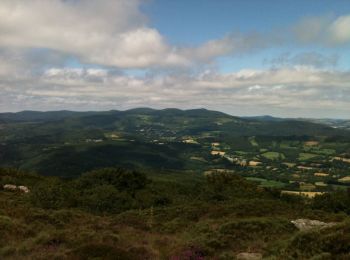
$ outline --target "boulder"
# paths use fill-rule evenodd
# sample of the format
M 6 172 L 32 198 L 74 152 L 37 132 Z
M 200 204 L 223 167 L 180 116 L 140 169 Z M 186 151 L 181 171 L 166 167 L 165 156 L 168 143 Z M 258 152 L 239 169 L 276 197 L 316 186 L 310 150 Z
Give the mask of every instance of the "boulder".
M 16 191 L 17 190 L 17 186 L 15 185 L 9 184 L 5 184 L 3 187 L 4 190 L 11 191 Z
M 29 188 L 25 186 L 18 186 L 18 188 L 21 192 L 28 193 L 30 192 Z
M 5 184 L 3 187 L 4 190 L 11 191 L 19 191 L 25 193 L 29 193 L 30 191 L 28 187 L 24 186 L 18 186 L 11 184 Z
M 292 220 L 291 223 L 294 224 L 296 228 L 297 228 L 301 231 L 306 231 L 316 229 L 320 229 L 324 228 L 331 227 L 337 224 L 338 223 L 332 222 L 330 222 L 328 223 L 316 220 L 304 219 L 298 219 L 296 220 Z

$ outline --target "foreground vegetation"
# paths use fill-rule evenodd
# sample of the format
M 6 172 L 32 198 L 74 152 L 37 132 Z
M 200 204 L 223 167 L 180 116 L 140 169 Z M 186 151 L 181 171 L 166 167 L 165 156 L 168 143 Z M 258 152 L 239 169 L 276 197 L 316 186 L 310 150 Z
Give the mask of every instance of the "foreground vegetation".
M 319 196 L 312 200 L 302 197 L 282 195 L 278 189 L 259 187 L 234 173 L 218 172 L 203 175 L 180 172 L 147 172 L 131 171 L 118 168 L 104 168 L 85 173 L 80 177 L 72 179 L 64 179 L 53 177 L 46 177 L 10 169 L 0 169 L 0 179 L 1 187 L 5 184 L 26 185 L 31 191 L 27 193 L 0 190 L 0 258 L 17 259 L 173 259 L 234 259 L 237 254 L 243 252 L 259 253 L 269 259 L 350 259 L 350 193 L 346 190 Z M 326 222 L 336 222 L 333 227 L 308 231 L 299 231 L 290 221 L 299 218 L 316 219 Z

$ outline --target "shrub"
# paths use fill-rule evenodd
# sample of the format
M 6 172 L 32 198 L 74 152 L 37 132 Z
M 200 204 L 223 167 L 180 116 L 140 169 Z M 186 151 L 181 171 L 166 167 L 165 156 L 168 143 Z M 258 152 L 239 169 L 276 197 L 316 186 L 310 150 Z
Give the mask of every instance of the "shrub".
M 101 185 L 110 185 L 114 186 L 117 190 L 122 191 L 128 192 L 130 194 L 134 197 L 137 190 L 144 188 L 149 181 L 145 174 L 135 171 L 130 171 L 119 168 L 104 168 L 89 172 L 81 176 L 77 181 L 77 185 L 79 189 L 87 189 Z
M 308 232 L 300 232 L 290 239 L 284 246 L 279 249 L 279 253 L 274 252 L 274 254 L 279 256 L 282 259 L 288 259 L 287 256 L 291 256 L 294 259 L 347 259 L 346 254 L 348 254 L 350 250 L 350 223 L 348 222 L 343 223 L 343 224 L 330 228 L 319 230 L 312 231 Z M 323 258 L 327 255 L 332 255 L 328 258 Z
M 312 202 L 312 208 L 317 209 L 334 212 L 346 212 L 344 213 L 350 214 L 350 189 L 347 191 L 338 191 L 331 193 L 327 193 L 315 197 Z
M 79 203 L 81 207 L 95 213 L 104 213 L 102 212 L 118 213 L 133 208 L 135 203 L 134 199 L 127 193 L 118 191 L 114 186 L 110 185 L 102 185 L 90 189 L 84 192 L 81 196 Z
M 77 197 L 73 194 L 75 193 L 73 189 L 62 181 L 55 179 L 50 179 L 50 180 L 37 184 L 32 190 L 30 194 L 30 199 L 32 203 L 36 206 L 46 209 L 56 209 L 73 206 L 75 202 L 74 198 Z

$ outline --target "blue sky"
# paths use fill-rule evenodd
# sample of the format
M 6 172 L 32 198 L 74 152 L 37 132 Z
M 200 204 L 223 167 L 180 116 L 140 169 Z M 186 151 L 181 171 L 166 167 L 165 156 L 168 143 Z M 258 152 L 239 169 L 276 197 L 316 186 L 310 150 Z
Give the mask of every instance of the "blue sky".
M 150 24 L 155 27 L 164 35 L 170 43 L 180 45 L 196 45 L 209 40 L 222 37 L 231 32 L 254 32 L 268 33 L 272 30 L 284 29 L 307 17 L 322 16 L 336 17 L 349 14 L 350 12 L 350 3 L 346 0 L 335 1 L 323 0 L 312 0 L 308 1 L 302 0 L 288 1 L 272 0 L 266 1 L 256 0 L 252 1 L 240 0 L 222 0 L 218 1 L 208 0 L 179 0 L 175 1 L 167 0 L 155 0 L 145 3 L 141 8 L 148 15 Z M 336 53 L 346 53 L 346 58 L 339 58 L 339 67 L 350 69 L 350 53 L 348 47 L 344 48 L 329 49 L 311 45 L 306 47 L 297 46 L 291 45 L 270 49 L 263 52 L 259 52 L 233 59 L 224 58 L 220 65 L 220 69 L 225 72 L 242 69 L 248 65 L 255 68 L 267 67 L 267 65 L 264 60 L 285 52 L 316 51 L 330 55 Z
M 55 110 L 59 109 L 86 110 L 126 109 L 146 106 L 156 108 L 175 107 L 185 109 L 202 107 L 226 112 L 235 115 L 257 115 L 266 114 L 285 117 L 321 117 L 350 118 L 350 2 L 346 0 L 293 0 L 230 0 L 57 0 L 47 1 L 25 0 L 1 0 L 0 5 L 1 18 L 0 31 L 0 112 L 27 110 Z
M 309 16 L 330 15 L 339 16 L 348 14 L 350 11 L 350 5 L 348 0 L 337 0 L 333 1 L 325 0 L 295 0 L 291 1 L 271 0 L 264 1 L 260 0 L 249 1 L 245 0 L 221 0 L 217 1 L 209 0 L 153 0 L 142 6 L 142 10 L 146 13 L 150 20 L 151 25 L 157 28 L 171 43 L 178 44 L 198 44 L 204 41 L 221 37 L 232 31 L 236 31 L 249 32 L 254 30 L 263 32 L 268 31 L 274 28 L 285 28 L 303 18 Z

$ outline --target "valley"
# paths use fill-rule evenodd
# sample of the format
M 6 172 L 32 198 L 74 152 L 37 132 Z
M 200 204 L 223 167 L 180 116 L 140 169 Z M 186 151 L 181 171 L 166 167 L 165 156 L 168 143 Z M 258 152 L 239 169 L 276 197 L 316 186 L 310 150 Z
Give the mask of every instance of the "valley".
M 90 112 L 81 113 L 64 111 L 50 112 L 25 112 L 14 114 L 1 114 L 0 145 L 0 167 L 13 167 L 25 170 L 35 171 L 41 174 L 65 177 L 73 177 L 95 168 L 121 166 L 134 169 L 167 170 L 205 174 L 216 172 L 233 172 L 264 187 L 276 187 L 286 191 L 310 192 L 311 196 L 315 192 L 328 192 L 349 187 L 350 145 L 350 137 L 347 130 L 335 128 L 311 122 L 287 119 L 276 120 L 256 118 L 251 119 L 235 117 L 223 113 L 201 109 L 184 111 L 176 109 L 155 110 L 146 108 L 124 111 Z

